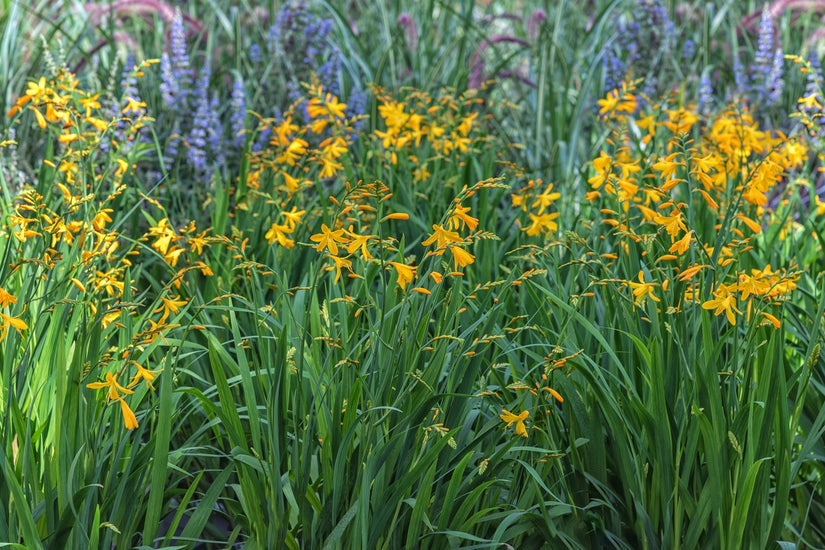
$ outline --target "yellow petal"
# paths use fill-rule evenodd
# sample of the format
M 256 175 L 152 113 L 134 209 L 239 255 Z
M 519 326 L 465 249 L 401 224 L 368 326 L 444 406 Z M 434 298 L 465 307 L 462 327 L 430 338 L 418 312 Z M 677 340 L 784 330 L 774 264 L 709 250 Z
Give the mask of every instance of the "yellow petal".
M 133 430 L 139 426 L 135 415 L 126 402 L 121 398 L 119 399 L 125 427 L 129 430 Z

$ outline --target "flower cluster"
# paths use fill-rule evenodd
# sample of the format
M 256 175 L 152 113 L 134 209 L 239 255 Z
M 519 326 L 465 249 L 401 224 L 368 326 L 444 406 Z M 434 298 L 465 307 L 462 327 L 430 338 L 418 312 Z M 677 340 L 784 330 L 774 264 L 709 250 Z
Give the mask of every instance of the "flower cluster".
M 114 113 L 100 103 L 98 94 L 81 89 L 75 75 L 63 68 L 52 78 L 43 77 L 31 83 L 8 114 L 16 124 L 25 123 L 29 114 L 36 125 L 56 138 L 61 147 L 55 155 L 42 159 L 41 176 L 49 184 L 47 196 L 25 186 L 15 198 L 0 238 L 14 243 L 17 259 L 8 265 L 15 277 L 6 280 L 18 287 L 41 284 L 50 290 L 29 290 L 45 297 L 60 289 L 63 300 L 15 310 L 19 296 L 0 288 L 0 318 L 3 324 L 0 340 L 5 339 L 11 328 L 22 334 L 31 326 L 23 319 L 70 303 L 76 318 L 89 318 L 107 349 L 83 376 L 103 375 L 104 380 L 85 383 L 89 389 L 106 389 L 107 402 L 118 402 L 126 428 L 133 429 L 139 426 L 133 407 L 143 396 L 133 389 L 142 381 L 149 387 L 160 371 L 143 366 L 158 359 L 162 349 L 169 346 L 164 336 L 180 325 L 173 324 L 190 300 L 183 297 L 182 278 L 194 269 L 204 276 L 212 274 L 206 263 L 196 259 L 209 244 L 205 231 L 197 232 L 194 222 L 179 232 L 164 218 L 151 225 L 145 235 L 122 236 L 117 229 L 124 219 L 115 212 L 127 212 L 135 201 L 159 205 L 134 185 L 135 165 L 147 156 L 149 148 L 139 147 L 141 130 L 153 123 L 137 93 L 137 82 L 154 60 L 131 65 L 123 76 L 126 83 L 121 107 Z M 159 260 L 173 275 L 166 291 L 148 305 L 132 299 L 138 290 L 131 275 Z M 126 375 L 131 379 L 124 387 L 118 380 Z
M 606 109 L 606 113 L 615 112 L 616 130 L 608 148 L 592 161 L 587 198 L 599 204 L 606 224 L 614 229 L 615 248 L 602 254 L 609 271 L 628 261 L 636 263 L 639 277 L 622 283 L 630 290 L 634 304 L 643 306 L 648 298 L 657 303 L 669 292 L 670 312 L 677 312 L 696 302 L 718 315 L 724 313 L 732 326 L 741 313 L 750 318 L 757 299 L 759 310 L 772 324 L 775 318 L 767 309 L 795 288 L 796 275 L 791 267 L 774 271 L 770 265 L 750 267 L 742 253 L 758 245 L 764 226 L 774 223 L 769 199 L 781 191 L 789 174 L 803 166 L 807 158 L 807 146 L 801 139 L 762 129 L 745 106 L 733 106 L 712 118 L 700 134 L 696 109 L 666 102 L 649 106 L 648 113 L 630 114 L 631 110 Z M 745 313 L 739 309 L 737 300 L 748 303 Z M 630 122 L 639 134 L 632 134 L 628 128 Z M 616 103 L 608 97 L 606 106 Z M 699 133 L 697 142 L 690 137 Z M 696 276 L 705 273 L 700 282 Z
M 423 181 L 429 178 L 434 167 L 457 156 L 466 155 L 477 147 L 486 139 L 476 106 L 481 100 L 474 89 L 457 96 L 447 93 L 436 99 L 421 91 L 412 91 L 401 102 L 385 91 L 376 87 L 374 91 L 379 102 L 378 111 L 385 129 L 376 129 L 373 136 L 385 153 L 385 159 L 392 167 L 398 163 L 401 156 L 414 165 L 414 182 Z
M 554 203 L 561 197 L 560 193 L 552 191 L 555 186 L 551 183 L 546 185 L 540 180 L 529 180 L 526 186 L 512 196 L 512 206 L 528 213 L 530 224 L 522 228 L 528 235 L 533 236 L 543 235 L 550 237 L 556 234 L 558 227 L 556 220 L 560 215 L 558 211 L 552 213 L 550 210 Z

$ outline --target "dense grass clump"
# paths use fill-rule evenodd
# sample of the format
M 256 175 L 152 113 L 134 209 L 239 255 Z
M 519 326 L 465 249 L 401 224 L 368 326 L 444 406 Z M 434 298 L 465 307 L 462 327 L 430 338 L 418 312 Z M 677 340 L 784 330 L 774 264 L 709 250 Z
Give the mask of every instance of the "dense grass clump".
M 825 546 L 823 319 L 823 95 L 815 11 L 801 13 L 793 3 L 613 1 L 549 2 L 268 3 L 124 1 L 86 5 L 0 3 L 2 103 L 0 265 L 0 542 L 12 548 L 804 548 Z

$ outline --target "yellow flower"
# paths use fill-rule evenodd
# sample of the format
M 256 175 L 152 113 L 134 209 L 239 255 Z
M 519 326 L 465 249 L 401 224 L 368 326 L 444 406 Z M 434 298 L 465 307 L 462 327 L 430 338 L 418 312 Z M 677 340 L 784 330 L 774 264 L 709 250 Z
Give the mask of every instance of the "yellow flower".
M 107 222 L 111 222 L 113 221 L 109 214 L 113 212 L 113 209 L 105 208 L 100 210 L 94 218 L 93 223 L 93 227 L 98 231 L 103 231 L 105 228 Z
M 3 325 L 0 331 L 0 342 L 5 339 L 7 332 L 9 327 L 13 327 L 19 332 L 28 329 L 27 324 L 19 318 L 13 317 L 0 313 L 0 319 L 2 319 Z
M 439 225 L 432 225 L 434 232 L 431 236 L 422 242 L 422 245 L 428 246 L 436 242 L 437 248 L 441 248 L 447 245 L 447 244 L 461 242 L 462 239 L 457 232 L 450 231 L 445 229 Z
M 110 400 L 119 400 L 121 398 L 118 392 L 119 391 L 125 394 L 132 394 L 134 392 L 120 385 L 117 381 L 117 374 L 109 372 L 106 375 L 106 382 L 97 382 L 86 384 L 87 388 L 96 389 L 108 388 L 107 397 Z
M 157 313 L 163 311 L 163 314 L 159 322 L 165 321 L 168 317 L 170 313 L 179 313 L 181 307 L 187 304 L 188 300 L 182 300 L 178 294 L 177 298 L 167 299 L 169 298 L 161 297 L 162 305 L 153 311 L 153 313 Z
M 121 111 L 122 114 L 128 114 L 130 113 L 141 114 L 143 108 L 147 106 L 145 102 L 138 100 L 132 97 L 127 96 L 123 99 L 126 103 L 125 107 Z
M 739 280 L 737 288 L 740 291 L 742 300 L 747 300 L 751 295 L 761 296 L 767 294 L 770 290 L 772 285 L 771 281 L 765 278 L 756 276 L 750 276 L 743 272 L 739 274 Z M 752 270 L 753 273 L 757 273 L 757 270 Z
M 102 320 L 101 318 L 101 323 L 104 329 L 108 327 L 111 323 L 117 320 L 120 316 L 120 309 L 116 309 L 103 315 Z
M 138 427 L 139 425 L 135 416 L 133 412 L 123 399 L 119 398 L 118 400 L 120 403 L 122 415 L 124 419 L 124 425 L 128 430 L 132 430 Z
M 676 160 L 681 154 L 680 152 L 675 152 L 664 158 L 662 158 L 657 162 L 651 165 L 653 169 L 659 172 L 660 177 L 664 180 L 669 180 L 675 178 L 675 174 L 678 167 L 684 166 L 684 163 Z
M 280 163 L 285 163 L 290 166 L 294 166 L 299 161 L 301 156 L 305 155 L 309 144 L 306 141 L 299 138 L 294 138 L 289 144 L 284 152 L 278 157 L 277 162 Z
M 177 236 L 173 228 L 171 228 L 167 218 L 163 218 L 154 226 L 149 228 L 149 235 L 157 238 L 156 239 L 152 246 L 157 251 L 164 255 L 166 254 L 172 239 L 176 238 Z
M 681 255 L 688 251 L 690 247 L 690 243 L 692 242 L 692 232 L 687 232 L 684 237 L 673 243 L 673 245 L 669 248 L 669 252 L 673 253 L 676 252 Z
M 192 236 L 188 238 L 188 243 L 191 247 L 191 251 L 200 255 L 203 253 L 203 247 L 209 244 L 205 237 L 206 232 L 204 231 L 196 236 Z
M 365 261 L 368 261 L 373 258 L 368 249 L 368 244 L 371 239 L 376 239 L 376 235 L 360 235 L 354 232 L 351 225 L 346 233 L 353 239 L 346 247 L 347 253 L 352 255 L 359 247 L 361 250 L 362 256 Z
M 730 324 L 735 326 L 736 320 L 734 313 L 743 314 L 736 308 L 737 302 L 735 296 L 732 291 L 736 289 L 736 285 L 727 285 L 720 284 L 718 288 L 714 293 L 714 299 L 706 301 L 702 304 L 702 308 L 710 310 L 715 308 L 714 314 L 717 316 L 724 312 Z
M 4 289 L 0 286 L 0 307 L 5 307 L 11 304 L 17 304 L 17 298 L 9 293 Z
M 294 230 L 297 225 L 301 221 L 301 217 L 306 213 L 306 210 L 302 210 L 298 211 L 296 207 L 293 206 L 291 210 L 288 212 L 285 211 L 281 213 L 287 220 L 286 225 L 287 228 L 290 232 Z
M 554 220 L 559 217 L 560 213 L 559 212 L 536 215 L 532 213 L 528 214 L 531 220 L 531 225 L 523 230 L 530 236 L 536 236 L 542 233 L 552 233 L 558 230 L 558 225 Z
M 524 437 L 528 437 L 527 431 L 524 423 L 529 417 L 529 411 L 525 410 L 518 415 L 516 415 L 506 409 L 502 409 L 502 414 L 499 415 L 501 419 L 507 423 L 506 429 L 510 427 L 514 423 L 516 424 L 515 429 L 516 434 Z
M 772 324 L 775 329 L 779 329 L 781 325 L 781 324 L 780 320 L 771 314 L 766 312 L 761 312 L 761 316 L 762 315 Z
M 315 118 L 324 115 L 328 115 L 332 118 L 343 118 L 345 114 L 346 104 L 339 103 L 337 98 L 328 92 L 323 99 L 320 96 L 322 88 L 318 88 L 319 97 L 314 97 L 308 101 L 307 112 L 310 118 Z
M 338 247 L 336 243 L 346 243 L 347 239 L 344 235 L 344 229 L 333 231 L 325 224 L 322 224 L 321 229 L 321 233 L 313 235 L 309 238 L 313 241 L 318 243 L 316 250 L 318 252 L 322 252 L 325 248 L 329 250 L 332 255 L 338 255 Z
M 397 270 L 397 282 L 403 291 L 407 283 L 411 282 L 415 274 L 416 267 L 393 261 L 389 261 L 388 264 Z
M 448 222 L 450 229 L 457 230 L 463 228 L 465 224 L 470 231 L 474 231 L 478 224 L 478 219 L 468 215 L 470 211 L 470 207 L 464 207 L 457 202 Z
M 539 206 L 538 214 L 541 215 L 545 209 L 552 205 L 553 202 L 561 197 L 561 194 L 557 192 L 551 193 L 554 186 L 551 182 L 545 191 L 536 197 L 536 199 L 531 206 L 533 208 Z
M 646 283 L 644 280 L 644 272 L 640 269 L 638 276 L 639 283 L 635 283 L 630 281 L 626 282 L 633 292 L 635 304 L 643 304 L 648 295 L 653 301 L 657 302 L 660 300 L 653 293 L 653 288 L 659 285 L 655 283 Z
M 618 112 L 623 112 L 631 114 L 635 112 L 637 107 L 637 100 L 635 96 L 630 93 L 626 84 L 622 82 L 622 90 L 615 89 L 608 93 L 606 97 L 597 101 L 600 108 L 599 114 L 608 118 Z
M 173 267 L 177 264 L 179 257 L 186 249 L 175 246 L 164 255 L 164 259 Z
M 335 274 L 334 284 L 337 284 L 340 278 L 342 268 L 346 269 L 351 273 L 353 273 L 352 268 L 352 264 L 351 260 L 331 255 L 327 256 L 332 259 L 334 263 L 334 266 L 330 266 L 325 269 L 330 270 L 335 270 L 336 276 Z
M 813 93 L 806 96 L 804 96 L 798 99 L 798 103 L 805 109 L 812 110 L 822 110 L 822 105 L 818 102 L 818 97 L 816 93 Z
M 145 381 L 147 388 L 152 388 L 151 383 L 156 377 L 155 375 L 162 370 L 156 370 L 152 371 L 145 368 L 141 365 L 133 361 L 132 364 L 137 367 L 138 371 L 131 379 L 127 387 L 131 388 L 139 383 L 141 379 Z
M 293 230 L 287 225 L 281 225 L 274 222 L 265 235 L 265 237 L 269 244 L 273 244 L 277 241 L 282 246 L 286 248 L 292 248 L 294 245 L 294 241 L 285 235 Z
M 450 246 L 449 248 L 452 254 L 454 261 L 456 271 L 460 268 L 472 264 L 474 261 L 475 257 L 470 253 L 459 246 Z
M 678 209 L 674 209 L 669 216 L 658 215 L 654 218 L 654 222 L 663 226 L 668 234 L 671 236 L 672 240 L 674 240 L 680 230 L 687 231 L 687 229 L 682 219 L 681 214 Z

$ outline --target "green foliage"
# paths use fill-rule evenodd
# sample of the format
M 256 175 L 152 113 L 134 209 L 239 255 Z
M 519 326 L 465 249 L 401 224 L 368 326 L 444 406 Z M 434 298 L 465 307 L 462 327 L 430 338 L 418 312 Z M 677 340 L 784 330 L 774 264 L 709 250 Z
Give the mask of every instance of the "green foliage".
M 306 9 L 241 2 L 190 3 L 179 15 L 166 3 L 91 4 L 86 12 L 7 2 L 0 4 L 0 70 L 4 135 L 0 149 L 0 445 L 0 541 L 11 548 L 595 548 L 718 548 L 817 547 L 825 544 L 823 361 L 823 202 L 817 195 L 823 150 L 815 112 L 799 108 L 797 99 L 823 93 L 807 83 L 802 57 L 785 61 L 783 94 L 769 107 L 735 88 L 734 55 L 751 64 L 758 48 L 756 2 L 683 3 L 668 9 L 674 41 L 629 71 L 609 94 L 604 60 L 640 7 L 632 1 L 532 2 L 431 1 L 403 3 L 313 2 Z M 162 63 L 175 23 L 182 27 L 191 64 L 178 107 L 169 103 Z M 807 56 L 814 15 L 774 14 L 776 35 L 785 52 Z M 711 76 L 716 95 L 698 108 L 701 81 L 690 75 Z M 299 54 L 256 61 L 253 45 Z M 245 83 L 246 110 L 237 118 L 237 81 Z M 679 57 L 685 40 L 695 43 L 694 55 Z

